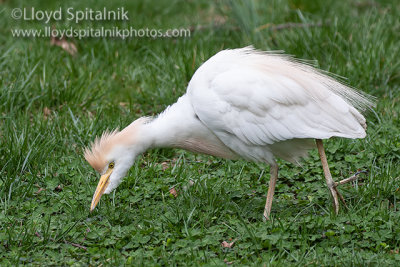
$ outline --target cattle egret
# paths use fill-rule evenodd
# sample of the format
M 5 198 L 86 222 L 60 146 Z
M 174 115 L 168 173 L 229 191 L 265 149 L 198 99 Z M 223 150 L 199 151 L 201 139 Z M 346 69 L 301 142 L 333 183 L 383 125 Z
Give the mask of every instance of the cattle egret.
M 372 97 L 354 90 L 307 64 L 291 57 L 278 53 L 258 51 L 251 47 L 223 50 L 212 57 L 198 68 L 188 85 L 187 92 L 176 102 L 155 118 L 143 117 L 136 120 L 121 131 L 105 132 L 100 138 L 96 138 L 91 147 L 85 149 L 85 158 L 89 163 L 101 176 L 90 207 L 91 211 L 96 207 L 103 193 L 108 194 L 118 186 L 138 155 L 151 148 L 162 147 L 178 148 L 228 159 L 245 159 L 251 161 L 268 163 L 270 167 L 270 179 L 264 212 L 264 218 L 269 219 L 275 187 L 278 176 L 278 166 L 275 159 L 280 158 L 299 165 L 300 159 L 307 155 L 307 151 L 315 147 L 314 138 L 319 152 L 327 185 L 333 198 L 333 204 L 336 214 L 339 209 L 338 196 L 344 201 L 337 189 L 337 185 L 352 180 L 352 178 L 335 183 L 331 176 L 323 147 L 322 139 L 334 137 L 355 138 L 364 138 L 366 134 L 366 121 L 361 112 L 373 106 Z

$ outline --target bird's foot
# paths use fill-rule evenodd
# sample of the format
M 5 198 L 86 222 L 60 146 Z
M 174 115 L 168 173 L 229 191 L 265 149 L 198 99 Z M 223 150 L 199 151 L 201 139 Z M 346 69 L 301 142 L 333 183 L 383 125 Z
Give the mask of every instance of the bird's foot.
M 336 214 L 338 214 L 339 210 L 339 197 L 340 199 L 346 208 L 347 208 L 347 206 L 345 202 L 344 198 L 340 192 L 338 191 L 337 187 L 337 183 L 331 183 L 333 184 L 329 184 L 328 187 L 330 190 L 333 200 L 333 206 Z
M 338 195 L 340 195 L 342 199 L 342 197 L 341 195 L 336 188 L 335 184 L 331 184 L 333 185 L 328 185 L 329 188 L 332 196 L 333 198 L 333 206 L 336 214 L 338 214 L 339 210 L 339 206 Z
M 345 200 L 341 193 L 339 192 L 336 186 L 335 184 L 334 189 L 336 191 L 337 197 L 338 195 L 340 199 L 345 207 L 348 208 L 346 204 Z M 338 214 L 339 206 L 336 210 L 335 208 L 336 214 Z M 338 204 L 338 201 L 337 202 Z
M 269 215 L 267 211 L 268 210 L 264 210 L 263 216 L 263 220 L 264 222 L 269 221 Z
M 340 185 L 345 184 L 358 179 L 360 174 L 365 173 L 367 173 L 367 171 L 359 171 L 357 172 L 352 176 L 348 178 L 347 178 L 335 183 L 335 186 L 339 186 Z
M 330 187 L 329 186 L 333 199 L 333 204 L 336 214 L 338 214 L 339 208 L 339 204 L 338 197 L 339 197 L 345 207 L 348 209 L 348 208 L 344 199 L 344 198 L 337 188 L 340 185 L 342 185 L 358 179 L 360 174 L 362 173 L 366 173 L 368 171 L 360 171 L 358 172 L 357 172 L 352 176 L 348 178 L 342 180 L 338 182 L 334 182 L 336 183 Z

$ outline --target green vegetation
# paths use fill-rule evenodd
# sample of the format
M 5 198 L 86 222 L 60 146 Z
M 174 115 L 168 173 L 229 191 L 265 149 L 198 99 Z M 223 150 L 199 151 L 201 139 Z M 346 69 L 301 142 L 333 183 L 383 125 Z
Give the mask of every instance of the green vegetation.
M 244 1 L 125 1 L 19 1 L 3 0 L 0 6 L 0 265 L 142 265 L 225 265 L 231 262 L 235 265 L 283 265 L 340 266 L 395 265 L 400 259 L 400 189 L 400 60 L 400 7 L 396 0 L 378 1 L 362 0 L 358 1 L 336 0 L 321 1 L 303 0 Z M 368 174 L 357 182 L 340 187 L 349 207 L 335 216 L 317 153 L 313 150 L 302 168 L 280 161 L 280 178 L 277 185 L 271 221 L 263 222 L 262 216 L 269 177 L 267 165 L 236 161 L 228 161 L 178 150 L 150 150 L 137 161 L 115 193 L 104 196 L 94 212 L 89 214 L 89 205 L 99 177 L 83 159 L 82 149 L 106 129 L 125 126 L 142 115 L 156 115 L 185 92 L 187 83 L 199 65 L 221 49 L 251 45 L 264 50 L 282 50 L 297 57 L 315 61 L 320 68 L 348 78 L 347 83 L 378 98 L 377 109 L 367 114 L 368 136 L 363 140 L 332 139 L 326 142 L 328 160 L 335 180 L 346 178 L 358 170 L 368 170 Z M 191 36 L 186 38 L 73 39 L 78 51 L 74 57 L 58 46 L 50 46 L 50 38 L 16 38 L 11 36 L 11 28 L 40 28 L 50 25 L 40 22 L 13 20 L 10 15 L 13 8 L 33 7 L 39 10 L 73 7 L 78 10 L 87 7 L 95 9 L 125 7 L 129 12 L 130 21 L 110 22 L 84 21 L 78 24 L 65 21 L 52 21 L 53 27 L 125 27 L 166 29 L 177 28 L 193 28 Z M 220 247 L 222 241 L 235 242 L 231 248 Z M 168 192 L 172 186 L 179 192 L 176 198 Z

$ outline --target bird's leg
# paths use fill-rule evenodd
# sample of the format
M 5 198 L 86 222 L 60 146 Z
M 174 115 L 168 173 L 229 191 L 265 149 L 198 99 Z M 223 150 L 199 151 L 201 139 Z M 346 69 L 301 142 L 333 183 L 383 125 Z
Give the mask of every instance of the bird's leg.
M 324 173 L 326 180 L 326 182 L 331 193 L 333 198 L 333 204 L 336 214 L 338 214 L 339 209 L 339 205 L 338 196 L 340 197 L 341 201 L 345 204 L 344 198 L 343 197 L 338 191 L 336 187 L 337 184 L 333 181 L 329 168 L 327 160 L 323 146 L 323 143 L 321 139 L 316 139 L 316 142 L 321 161 Z
M 278 177 L 278 166 L 275 162 L 274 164 L 271 164 L 270 171 L 270 179 L 268 191 L 266 201 L 264 212 L 264 218 L 267 220 L 269 220 L 269 218 L 271 210 L 273 198 L 274 193 L 277 179 Z

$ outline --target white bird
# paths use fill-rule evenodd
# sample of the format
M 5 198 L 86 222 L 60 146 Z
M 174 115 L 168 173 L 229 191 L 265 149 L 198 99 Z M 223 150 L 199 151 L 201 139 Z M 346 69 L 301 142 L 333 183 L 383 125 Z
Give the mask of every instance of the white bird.
M 251 161 L 268 163 L 270 167 L 270 180 L 264 212 L 264 217 L 269 220 L 275 186 L 278 176 L 278 166 L 275 159 L 280 158 L 296 164 L 307 155 L 307 151 L 315 147 L 313 140 L 315 139 L 321 159 L 327 184 L 332 195 L 335 212 L 339 210 L 338 196 L 344 200 L 335 187 L 339 184 L 345 183 L 348 179 L 336 184 L 331 177 L 322 144 L 322 139 L 327 139 L 335 136 L 347 138 L 364 138 L 366 134 L 366 121 L 361 112 L 373 106 L 372 97 L 354 90 L 309 65 L 282 54 L 258 51 L 250 47 L 239 49 L 223 50 L 212 57 L 198 68 L 188 85 L 187 92 L 163 112 L 154 118 L 147 117 L 139 118 L 121 131 L 106 132 L 85 150 L 85 157 L 91 166 L 101 174 L 100 181 L 94 194 L 90 209 L 94 210 L 103 193 L 109 193 L 118 186 L 138 156 L 149 149 L 159 147 L 179 148 L 229 159 L 237 159 L 241 158 Z

